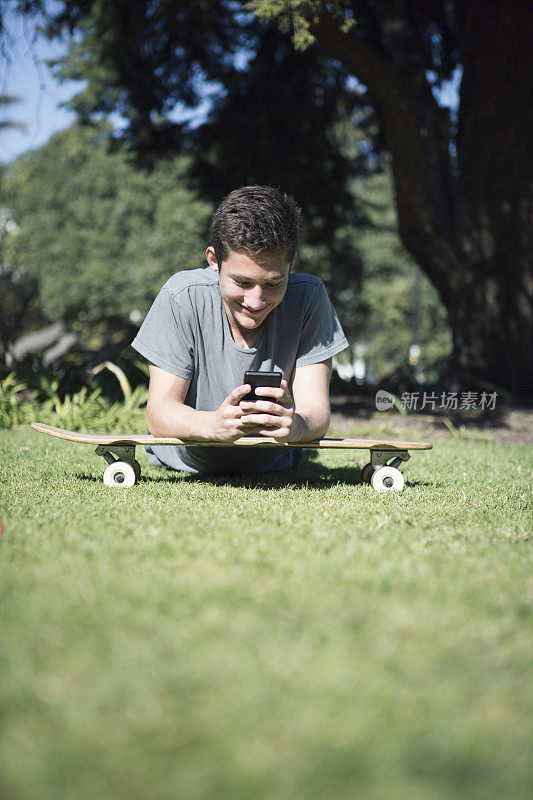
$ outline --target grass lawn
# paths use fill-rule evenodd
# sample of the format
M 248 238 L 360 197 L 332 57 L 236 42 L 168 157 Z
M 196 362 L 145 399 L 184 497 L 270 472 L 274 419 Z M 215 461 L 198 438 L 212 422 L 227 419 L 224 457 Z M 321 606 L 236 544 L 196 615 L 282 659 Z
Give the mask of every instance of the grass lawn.
M 135 798 L 317 800 L 529 799 L 531 795 L 532 669 L 531 559 L 529 553 L 532 454 L 526 446 L 496 444 L 479 437 L 442 439 L 432 452 L 416 453 L 403 469 L 407 485 L 400 495 L 381 495 L 359 482 L 365 451 L 307 453 L 299 470 L 282 476 L 203 480 L 151 468 L 140 449 L 143 481 L 131 490 L 107 489 L 100 480 L 105 464 L 88 445 L 76 445 L 25 431 L 1 431 L 1 513 L 5 528 L 0 544 L 1 627 L 0 672 L 0 796 L 5 800 L 81 800 Z

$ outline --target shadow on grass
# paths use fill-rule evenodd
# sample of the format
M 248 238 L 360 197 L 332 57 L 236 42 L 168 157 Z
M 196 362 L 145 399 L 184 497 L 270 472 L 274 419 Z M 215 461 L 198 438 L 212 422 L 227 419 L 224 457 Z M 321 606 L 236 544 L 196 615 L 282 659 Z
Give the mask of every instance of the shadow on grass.
M 215 486 L 230 486 L 238 488 L 253 488 L 262 489 L 289 488 L 298 489 L 302 487 L 321 488 L 339 484 L 362 485 L 361 468 L 353 466 L 327 467 L 319 463 L 316 451 L 305 451 L 298 467 L 286 471 L 267 473 L 254 473 L 238 475 L 230 473 L 214 473 L 202 475 L 175 471 L 171 468 L 159 467 L 148 467 L 160 473 L 156 475 L 141 475 L 138 484 L 183 484 L 189 482 L 208 484 Z M 87 474 L 77 473 L 75 478 L 89 482 L 98 483 L 103 479 Z M 412 487 L 437 486 L 434 482 L 420 481 L 410 482 L 407 475 L 407 485 Z

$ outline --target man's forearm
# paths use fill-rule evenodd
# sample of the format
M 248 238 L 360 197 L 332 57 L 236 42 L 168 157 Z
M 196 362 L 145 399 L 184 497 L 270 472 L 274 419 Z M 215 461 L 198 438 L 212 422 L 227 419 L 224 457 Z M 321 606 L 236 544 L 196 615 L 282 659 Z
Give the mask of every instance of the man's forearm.
M 306 408 L 295 411 L 290 437 L 290 442 L 303 442 L 316 440 L 324 437 L 329 427 L 330 421 L 330 411 L 329 404 L 326 408 L 322 403 L 317 403 Z
M 158 403 L 156 408 L 147 407 L 147 424 L 150 431 L 154 436 L 176 437 L 182 439 L 197 441 L 210 441 L 210 426 L 212 412 L 198 411 L 184 404 L 172 400 L 168 400 Z

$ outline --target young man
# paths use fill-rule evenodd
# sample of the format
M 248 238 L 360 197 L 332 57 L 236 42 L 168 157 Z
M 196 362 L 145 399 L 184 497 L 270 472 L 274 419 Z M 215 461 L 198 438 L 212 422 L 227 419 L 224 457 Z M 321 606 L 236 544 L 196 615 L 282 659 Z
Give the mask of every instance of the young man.
M 146 423 L 154 436 L 174 436 L 185 440 L 231 442 L 247 434 L 272 436 L 281 442 L 305 442 L 325 436 L 330 420 L 329 389 L 332 357 L 348 345 L 321 280 L 308 274 L 291 273 L 296 257 L 300 211 L 291 197 L 269 186 L 247 186 L 229 193 L 215 213 L 212 226 L 213 244 L 206 249 L 208 268 L 182 271 L 172 276 L 160 291 L 131 346 L 150 361 L 150 381 Z M 149 447 L 147 452 L 150 463 L 191 472 L 234 472 L 279 471 L 297 464 L 301 453 L 297 448 L 226 448 L 197 445 Z M 255 395 L 265 398 L 250 402 L 243 401 L 251 386 L 243 384 L 245 370 L 283 372 L 281 388 L 258 388 Z

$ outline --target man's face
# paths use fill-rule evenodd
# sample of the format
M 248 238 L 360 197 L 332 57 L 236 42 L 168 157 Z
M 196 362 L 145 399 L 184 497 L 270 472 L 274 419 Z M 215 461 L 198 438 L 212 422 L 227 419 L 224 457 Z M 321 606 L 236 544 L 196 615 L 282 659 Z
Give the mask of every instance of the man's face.
M 244 254 L 231 252 L 222 265 L 218 264 L 213 248 L 209 247 L 206 252 L 208 263 L 219 275 L 219 285 L 229 323 L 234 335 L 238 333 L 245 338 L 257 331 L 273 309 L 281 303 L 286 291 L 291 265 L 285 257 L 274 256 L 260 265 Z

